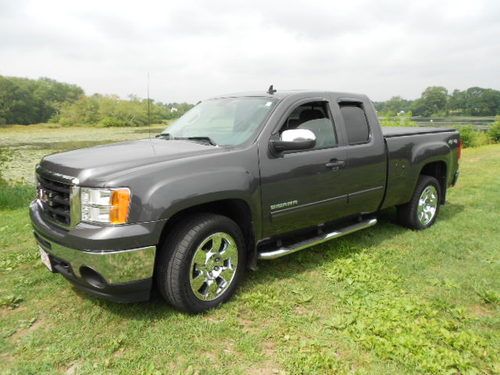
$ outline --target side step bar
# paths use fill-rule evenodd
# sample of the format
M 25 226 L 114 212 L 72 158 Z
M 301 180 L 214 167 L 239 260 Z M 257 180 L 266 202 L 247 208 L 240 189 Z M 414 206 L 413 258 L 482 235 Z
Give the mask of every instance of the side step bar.
M 267 251 L 259 254 L 258 259 L 269 260 L 279 258 L 283 256 L 291 254 L 309 247 L 314 246 L 339 237 L 373 226 L 377 223 L 377 219 L 373 218 L 342 228 L 338 229 L 332 232 L 323 234 L 309 239 L 298 242 L 287 247 L 281 247 L 275 250 Z

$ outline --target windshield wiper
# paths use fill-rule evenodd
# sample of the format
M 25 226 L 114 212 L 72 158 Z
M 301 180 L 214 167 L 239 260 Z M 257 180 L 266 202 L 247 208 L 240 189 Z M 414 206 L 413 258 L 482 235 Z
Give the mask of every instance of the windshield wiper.
M 170 140 L 168 139 L 173 139 L 173 137 L 168 133 L 160 133 L 155 136 L 155 138 L 160 138 Z
M 199 141 L 207 143 L 213 146 L 217 146 L 217 145 L 210 137 L 204 136 L 196 136 L 192 137 L 176 137 L 173 139 L 184 139 L 188 140 Z
M 213 146 L 217 146 L 217 145 L 210 137 L 204 136 L 181 137 L 175 137 L 168 133 L 161 133 L 156 136 L 156 137 L 168 140 L 188 140 L 202 142 Z

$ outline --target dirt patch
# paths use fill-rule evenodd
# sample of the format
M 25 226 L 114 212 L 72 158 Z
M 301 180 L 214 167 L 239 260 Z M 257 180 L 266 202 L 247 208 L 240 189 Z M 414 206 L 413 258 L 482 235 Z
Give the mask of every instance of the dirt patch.
M 76 375 L 80 367 L 78 363 L 73 363 L 64 371 L 65 375 Z
M 470 310 L 473 315 L 477 317 L 492 317 L 494 314 L 494 312 L 483 305 L 479 304 L 471 306 Z
M 247 371 L 248 374 L 255 375 L 266 375 L 285 374 L 285 372 L 279 368 L 280 367 L 273 362 L 271 361 L 266 361 L 261 363 L 256 367 L 249 368 Z
M 37 319 L 32 322 L 26 321 L 21 321 L 19 327 L 14 334 L 10 337 L 12 341 L 17 342 L 30 333 L 35 331 L 43 325 L 43 321 L 41 319 Z
M 248 373 L 254 375 L 261 375 L 282 374 L 286 373 L 280 368 L 280 365 L 276 361 L 276 344 L 270 340 L 266 340 L 262 346 L 262 350 L 266 357 L 266 360 L 249 369 L 248 368 Z

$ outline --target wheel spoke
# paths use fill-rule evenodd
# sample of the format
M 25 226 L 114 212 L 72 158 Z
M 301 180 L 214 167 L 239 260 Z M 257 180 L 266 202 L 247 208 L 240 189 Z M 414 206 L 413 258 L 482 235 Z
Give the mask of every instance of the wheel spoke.
M 210 251 L 210 252 L 215 254 L 220 252 L 222 247 L 223 239 L 219 234 L 212 236 L 212 245 Z
M 220 254 L 222 260 L 226 261 L 227 260 L 231 260 L 236 257 L 237 257 L 237 248 L 235 244 L 230 242 L 225 247 L 224 251 Z
M 206 276 L 203 272 L 199 271 L 198 270 L 198 274 L 191 280 L 191 285 L 193 290 L 199 291 L 203 285 L 204 284 L 206 283 Z
M 199 266 L 203 266 L 206 264 L 207 258 L 207 254 L 201 247 L 199 248 L 198 248 L 194 256 L 193 260 L 194 264 L 201 265 Z
M 206 299 L 215 299 L 217 295 L 217 290 L 218 292 L 219 287 L 216 281 L 214 280 L 210 280 L 207 282 L 207 286 L 205 294 Z
M 221 277 L 224 281 L 231 280 L 234 274 L 235 270 L 232 266 L 230 267 L 225 267 L 223 271 L 221 272 L 219 277 Z

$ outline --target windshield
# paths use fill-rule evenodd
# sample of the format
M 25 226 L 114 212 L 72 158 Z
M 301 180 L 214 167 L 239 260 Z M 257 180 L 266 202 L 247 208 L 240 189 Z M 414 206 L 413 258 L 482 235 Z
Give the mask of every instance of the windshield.
M 208 100 L 199 104 L 186 113 L 164 131 L 162 134 L 168 134 L 170 139 L 182 138 L 187 139 L 191 138 L 193 139 L 208 138 L 218 145 L 238 145 L 248 141 L 274 106 L 275 99 L 259 97 L 241 97 L 237 98 L 224 98 Z

